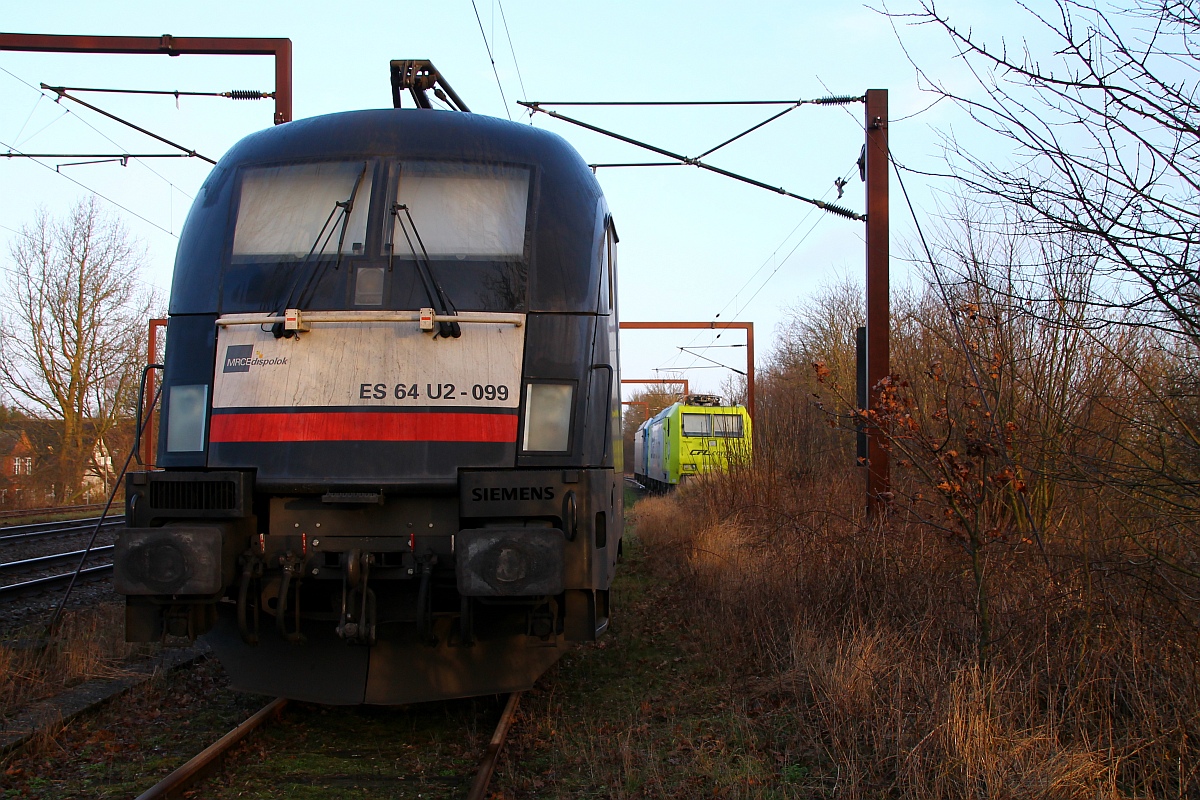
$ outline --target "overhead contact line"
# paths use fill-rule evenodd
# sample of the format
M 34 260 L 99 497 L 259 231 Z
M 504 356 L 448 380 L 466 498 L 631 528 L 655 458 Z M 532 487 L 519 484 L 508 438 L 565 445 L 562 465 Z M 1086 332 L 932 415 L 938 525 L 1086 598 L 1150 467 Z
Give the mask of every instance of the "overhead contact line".
M 841 95 L 813 99 L 761 100 L 695 101 L 540 101 L 532 105 L 549 106 L 611 106 L 615 107 L 692 106 L 727 106 L 782 105 L 800 106 L 805 105 L 840 105 L 866 101 L 864 96 Z
M 55 92 L 60 99 L 65 98 L 117 122 L 181 151 L 189 156 L 198 158 L 216 166 L 216 161 L 199 153 L 195 150 L 179 144 L 109 112 L 104 110 L 68 93 L 66 87 L 53 87 L 41 82 L 41 89 Z
M 50 87 L 42 83 L 42 87 L 60 94 L 66 92 L 130 94 L 172 96 L 176 98 L 185 97 L 218 97 L 236 100 L 250 100 L 273 99 L 277 96 L 275 92 L 265 92 L 257 90 L 232 90 L 224 92 L 212 92 L 169 90 L 125 89 L 115 88 L 98 88 L 67 86 Z
M 675 160 L 678 164 L 693 166 L 794 199 L 804 202 L 835 215 L 858 221 L 865 221 L 866 216 L 839 205 L 795 193 L 787 190 L 704 162 L 702 158 L 789 112 L 792 108 L 779 113 L 696 157 L 689 157 L 591 124 L 543 107 L 547 105 L 568 105 L 568 103 L 555 103 L 519 101 L 520 105 L 534 112 L 538 112 L 600 134 Z M 711 101 L 706 103 L 672 102 L 648 102 L 644 105 L 671 105 L 780 104 L 780 101 Z M 787 101 L 793 108 L 803 104 L 839 104 L 857 100 L 850 97 L 828 98 L 826 103 L 814 101 Z M 611 103 L 611 105 L 639 105 L 632 103 Z M 594 169 L 605 165 L 592 165 Z M 665 166 L 655 162 L 654 166 Z

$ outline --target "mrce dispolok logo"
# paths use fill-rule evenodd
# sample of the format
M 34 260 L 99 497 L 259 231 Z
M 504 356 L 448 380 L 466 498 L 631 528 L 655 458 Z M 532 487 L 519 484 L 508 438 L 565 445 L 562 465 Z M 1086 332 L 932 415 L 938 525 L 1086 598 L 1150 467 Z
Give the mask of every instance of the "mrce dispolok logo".
M 286 357 L 265 357 L 260 351 L 256 352 L 252 344 L 246 345 L 231 345 L 227 346 L 222 373 L 250 372 L 251 367 L 280 366 L 286 365 L 288 360 Z

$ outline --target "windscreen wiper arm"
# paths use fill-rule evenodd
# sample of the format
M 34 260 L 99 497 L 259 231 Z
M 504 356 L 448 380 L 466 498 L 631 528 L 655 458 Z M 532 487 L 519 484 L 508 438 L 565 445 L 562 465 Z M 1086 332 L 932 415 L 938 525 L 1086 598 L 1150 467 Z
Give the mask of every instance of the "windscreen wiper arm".
M 335 270 L 340 268 L 343 247 L 349 219 L 352 213 L 357 194 L 365 177 L 368 165 L 365 161 L 347 200 L 335 201 L 333 207 L 313 242 L 308 253 L 300 264 L 307 265 L 312 259 L 315 252 L 319 258 L 323 254 L 335 230 L 340 229 L 337 260 Z M 284 308 L 301 307 L 310 299 L 308 296 L 315 285 L 317 277 L 323 272 L 324 266 L 320 265 L 309 274 L 302 288 L 297 284 L 300 279 L 298 272 L 284 304 Z M 277 323 L 271 327 L 276 338 L 286 337 L 282 323 Z
M 389 250 L 389 271 L 391 271 L 394 252 L 394 229 L 398 222 L 411 251 L 427 295 L 436 313 L 442 316 L 449 316 L 457 313 L 453 305 L 434 276 L 427 251 L 407 205 L 393 202 L 391 213 L 393 218 L 392 235 L 393 240 Z M 458 338 L 462 335 L 459 322 L 439 322 L 439 334 L 444 338 Z M 420 247 L 421 255 L 419 255 L 406 226 L 399 217 L 402 210 Z
M 365 177 L 368 163 L 364 162 L 363 167 L 356 179 L 348 199 L 341 201 L 335 201 L 334 206 L 303 263 L 308 263 L 316 251 L 319 256 L 323 255 L 335 229 L 340 228 L 337 249 L 337 259 L 335 263 L 335 271 L 339 270 L 342 259 L 344 242 L 349 220 L 352 213 L 357 194 Z M 323 272 L 323 264 L 313 271 L 306 282 L 296 302 L 296 307 L 301 307 L 311 299 L 307 296 L 315 285 L 317 276 Z M 287 307 L 292 307 L 290 296 Z M 320 243 L 320 252 L 316 250 Z M 324 234 L 324 242 L 320 241 Z

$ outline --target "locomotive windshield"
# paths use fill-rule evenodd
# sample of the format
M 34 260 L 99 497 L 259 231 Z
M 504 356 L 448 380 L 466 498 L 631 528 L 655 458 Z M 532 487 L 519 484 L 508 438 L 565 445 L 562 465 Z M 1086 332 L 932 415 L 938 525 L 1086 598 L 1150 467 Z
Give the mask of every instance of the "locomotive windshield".
M 231 258 L 220 289 L 223 312 L 235 313 L 300 306 L 306 309 L 374 308 L 409 309 L 431 307 L 444 316 L 459 311 L 521 312 L 526 308 L 529 264 L 526 243 L 532 216 L 529 210 L 533 188 L 533 170 L 527 166 L 481 162 L 366 159 L 251 166 L 241 170 Z
M 517 167 L 448 162 L 406 162 L 401 165 L 394 199 L 397 204 L 407 208 L 420 236 L 420 242 L 407 243 L 399 231 L 384 240 L 393 241 L 397 257 L 416 257 L 416 253 L 405 253 L 408 248 L 423 246 L 429 259 L 523 261 L 530 179 L 530 170 Z
M 743 434 L 742 417 L 732 414 L 719 414 L 715 415 L 698 413 L 682 413 L 682 434 L 686 436 L 701 437 L 711 436 L 729 438 L 741 438 Z
M 371 195 L 372 171 L 366 163 L 359 161 L 291 165 L 250 169 L 243 172 L 239 207 L 232 254 L 234 262 L 298 260 L 310 256 L 337 254 L 350 255 L 362 255 L 365 247 L 369 199 Z

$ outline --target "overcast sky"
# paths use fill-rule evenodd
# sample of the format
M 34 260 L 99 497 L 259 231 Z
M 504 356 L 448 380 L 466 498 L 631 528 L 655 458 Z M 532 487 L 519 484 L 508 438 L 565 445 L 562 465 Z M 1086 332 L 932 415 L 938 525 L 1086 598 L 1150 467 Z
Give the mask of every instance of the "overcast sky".
M 71 34 L 288 37 L 294 44 L 294 118 L 354 109 L 391 106 L 387 63 L 394 58 L 430 58 L 474 111 L 548 128 L 567 138 L 589 163 L 659 160 L 655 156 L 541 115 L 530 118 L 515 101 L 809 99 L 881 88 L 890 90 L 890 142 L 897 161 L 920 168 L 937 168 L 937 135 L 957 121 L 948 103 L 930 109 L 888 17 L 854 2 L 660 2 L 617 0 L 596 3 L 471 0 L 436 2 L 224 2 L 51 2 L 7 4 L 2 24 L 8 32 Z M 754 322 L 760 361 L 768 355 L 786 310 L 841 274 L 861 278 L 863 266 L 862 224 L 814 210 L 812 206 L 690 167 L 599 170 L 620 236 L 619 310 L 624 320 L 733 320 Z M 62 55 L 2 52 L 0 64 L 0 153 L 160 153 L 172 150 L 131 130 L 35 89 L 39 85 L 210 91 L 274 88 L 270 57 Z M 9 267 L 7 241 L 43 207 L 56 216 L 93 190 L 147 247 L 146 283 L 167 294 L 179 228 L 209 166 L 196 159 L 164 159 L 59 167 L 68 158 L 33 160 L 0 160 L 0 256 Z M 861 104 L 838 107 L 801 107 L 706 160 L 804 196 L 835 200 L 834 178 L 849 178 L 841 204 L 861 212 L 865 203 L 855 164 L 863 140 Z M 271 123 L 272 102 L 88 94 L 85 99 L 214 159 L 240 138 Z M 566 113 L 685 155 L 697 155 L 773 114 L 778 108 L 709 108 L 673 109 L 562 109 Z M 623 336 L 623 377 L 643 378 L 705 364 L 676 348 L 710 345 L 711 333 L 630 333 Z M 947 43 L 931 30 L 900 27 L 904 45 L 931 72 L 950 82 L 964 79 Z M 1023 35 L 1025 22 L 1005 5 L 957 3 L 944 6 L 976 29 Z M 894 258 L 913 227 L 893 181 L 891 214 Z M 694 388 L 716 390 L 726 372 L 715 369 L 685 369 Z M 938 187 L 912 182 L 922 212 L 934 211 Z M 721 348 L 701 352 L 742 369 L 743 350 Z M 905 281 L 904 263 L 893 260 L 893 283 Z M 890 10 L 912 10 L 897 0 Z

